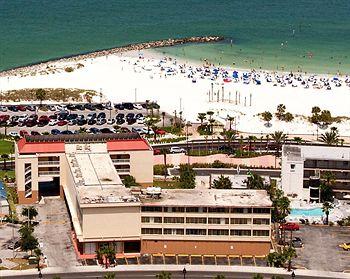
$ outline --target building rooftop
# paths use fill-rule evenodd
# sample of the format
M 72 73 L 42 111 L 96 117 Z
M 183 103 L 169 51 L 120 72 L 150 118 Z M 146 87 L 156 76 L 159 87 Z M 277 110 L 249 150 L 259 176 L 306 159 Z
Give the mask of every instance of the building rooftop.
M 283 145 L 283 156 L 287 156 L 288 160 L 296 160 L 300 161 L 306 158 L 310 159 L 327 160 L 350 161 L 350 148 L 342 146 L 320 146 L 298 145 Z
M 81 144 L 66 144 L 66 151 L 68 163 L 75 185 L 77 191 L 80 204 L 94 204 L 115 203 L 138 202 L 137 198 L 131 195 L 129 190 L 125 188 L 117 172 L 116 171 L 108 153 L 105 143 Z
M 51 135 L 27 136 L 21 139 L 17 142 L 18 152 L 21 154 L 50 153 L 61 153 L 65 152 L 65 145 L 76 143 L 84 144 L 91 143 L 107 143 L 107 151 L 125 151 L 148 150 L 152 150 L 147 141 L 139 136 L 137 133 L 119 133 L 117 134 L 84 134 L 62 135 L 55 136 Z
M 272 205 L 270 198 L 265 190 L 229 190 L 207 189 L 199 190 L 201 189 L 171 189 L 167 190 L 163 190 L 160 199 L 150 199 L 146 198 L 142 200 L 144 205 L 171 206 L 206 206 L 221 207 L 219 206 L 228 207 L 271 207 Z

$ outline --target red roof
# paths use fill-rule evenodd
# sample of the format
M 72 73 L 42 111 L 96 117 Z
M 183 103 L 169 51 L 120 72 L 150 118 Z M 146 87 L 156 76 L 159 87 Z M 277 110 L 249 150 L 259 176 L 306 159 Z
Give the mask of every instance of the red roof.
M 65 146 L 64 142 L 26 142 L 25 138 L 22 138 L 17 142 L 19 153 L 22 154 L 45 153 L 60 153 L 65 152 Z
M 110 151 L 118 151 L 137 150 L 151 150 L 150 146 L 148 144 L 145 140 L 141 139 L 138 139 L 134 140 L 113 140 L 107 141 L 107 150 Z

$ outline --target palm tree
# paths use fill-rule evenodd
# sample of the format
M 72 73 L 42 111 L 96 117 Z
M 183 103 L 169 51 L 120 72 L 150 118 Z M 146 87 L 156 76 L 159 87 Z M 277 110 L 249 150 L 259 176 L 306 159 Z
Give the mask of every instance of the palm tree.
M 270 121 L 272 120 L 272 116 L 273 117 L 271 112 L 267 111 L 266 111 L 261 114 L 262 118 L 266 123 L 265 126 L 270 127 Z
M 326 132 L 320 136 L 320 141 L 326 143 L 328 145 L 337 145 L 339 142 L 339 136 L 337 131 L 331 130 L 333 131 L 327 132 Z
M 223 135 L 228 142 L 228 146 L 231 153 L 231 145 L 232 141 L 236 140 L 237 136 L 237 135 L 236 131 L 230 130 L 226 131 L 225 132 L 224 130 Z
M 30 206 L 28 207 L 24 207 L 21 212 L 22 216 L 27 217 L 31 224 L 32 219 L 34 219 L 38 214 L 38 213 L 34 206 Z
M 165 125 L 164 122 L 165 124 L 165 117 L 166 113 L 164 112 L 160 113 L 162 114 L 162 127 L 166 126 Z
M 329 202 L 324 202 L 322 207 L 322 211 L 326 214 L 326 220 L 325 222 L 327 226 L 328 224 L 330 210 L 334 208 L 333 204 L 332 204 Z
M 115 279 L 115 273 L 109 273 L 105 274 L 103 278 L 106 279 Z
M 161 154 L 163 154 L 164 162 L 164 168 L 165 170 L 164 175 L 165 179 L 167 175 L 167 151 L 164 147 L 162 150 L 161 148 Z
M 277 107 L 276 117 L 280 120 L 282 119 L 286 109 L 286 106 L 283 104 L 279 104 Z
M 285 258 L 288 262 L 288 271 L 291 271 L 292 263 L 292 259 L 296 257 L 297 255 L 295 249 L 293 247 L 289 247 L 283 251 L 283 256 L 284 254 Z
M 198 113 L 197 119 L 199 120 L 201 124 L 200 125 L 202 128 L 204 120 L 206 120 L 206 113 Z
M 287 135 L 285 134 L 281 131 L 275 131 L 272 135 L 271 133 L 271 137 L 274 141 L 276 145 L 276 156 L 279 157 L 279 153 L 282 146 L 282 143 L 287 139 Z
M 163 271 L 155 276 L 157 277 L 155 278 L 160 279 L 171 279 L 171 277 L 172 277 L 170 272 L 167 272 Z
M 215 121 L 215 120 L 211 118 L 212 119 L 207 120 L 209 121 L 210 129 L 210 133 L 213 134 L 213 128 Z
M 229 121 L 229 130 L 232 130 L 232 123 L 235 119 L 235 117 L 229 116 L 227 116 L 227 120 Z
M 214 179 L 212 184 L 212 188 L 217 189 L 232 189 L 232 183 L 229 177 L 226 177 L 222 175 L 220 175 L 218 179 Z
M 2 169 L 7 170 L 7 160 L 9 159 L 9 155 L 5 153 L 1 155 L 1 157 L 3 160 L 4 164 L 4 168 Z
M 44 89 L 38 88 L 40 89 L 37 89 L 35 93 L 36 99 L 40 101 L 40 107 L 42 107 L 42 101 L 45 100 L 46 96 L 46 91 Z

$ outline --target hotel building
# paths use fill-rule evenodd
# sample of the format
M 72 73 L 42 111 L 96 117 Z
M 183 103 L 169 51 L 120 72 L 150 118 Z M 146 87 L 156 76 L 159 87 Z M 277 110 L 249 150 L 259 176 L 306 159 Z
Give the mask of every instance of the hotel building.
M 331 172 L 334 176 L 334 182 L 332 186 L 333 190 L 338 198 L 342 198 L 344 194 L 348 194 L 350 191 L 350 147 L 326 146 L 314 146 L 292 145 L 284 145 L 282 149 L 282 170 L 281 174 L 282 180 L 282 188 L 287 195 L 300 199 L 310 201 L 320 201 L 320 185 L 324 172 Z
M 80 255 L 86 257 L 94 257 L 96 250 L 107 245 L 113 246 L 118 254 L 151 254 L 155 253 L 172 254 L 267 255 L 271 247 L 271 202 L 266 192 L 262 190 L 248 190 L 184 189 L 163 190 L 145 187 L 153 184 L 153 151 L 146 141 L 135 134 L 118 134 L 113 136 L 71 135 L 56 137 L 27 137 L 19 141 L 16 148 L 16 173 L 20 203 L 32 203 L 37 201 L 41 195 L 41 183 L 49 183 L 44 192 L 49 192 L 51 185 L 65 198 L 70 214 L 77 249 Z M 144 188 L 126 188 L 122 181 L 125 174 L 131 174 Z M 52 181 L 47 182 L 48 175 Z

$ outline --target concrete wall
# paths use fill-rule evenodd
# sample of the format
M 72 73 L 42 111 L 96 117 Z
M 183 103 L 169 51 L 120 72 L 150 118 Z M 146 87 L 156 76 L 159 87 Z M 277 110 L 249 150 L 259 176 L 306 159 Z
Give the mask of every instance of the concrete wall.
M 142 240 L 141 249 L 142 254 L 156 253 L 173 254 L 209 255 L 211 254 L 218 255 L 252 255 L 261 256 L 266 255 L 269 253 L 271 246 L 270 242 L 240 242 L 218 241 L 174 241 L 152 240 Z
M 83 238 L 86 239 L 93 238 L 91 239 L 100 238 L 116 238 L 114 239 L 123 238 L 140 238 L 141 232 L 141 219 L 140 206 L 136 206 L 126 205 L 128 206 L 104 207 L 86 208 L 82 208 L 83 216 Z
M 283 156 L 285 157 L 282 157 L 282 169 L 281 173 L 282 183 L 282 189 L 286 195 L 291 195 L 296 194 L 299 199 L 309 199 L 309 195 L 306 194 L 310 191 L 305 192 L 303 188 L 303 180 L 304 166 L 304 162 L 299 160 L 300 161 L 293 161 L 287 160 L 287 156 Z M 294 168 L 292 168 L 292 165 L 294 165 Z

